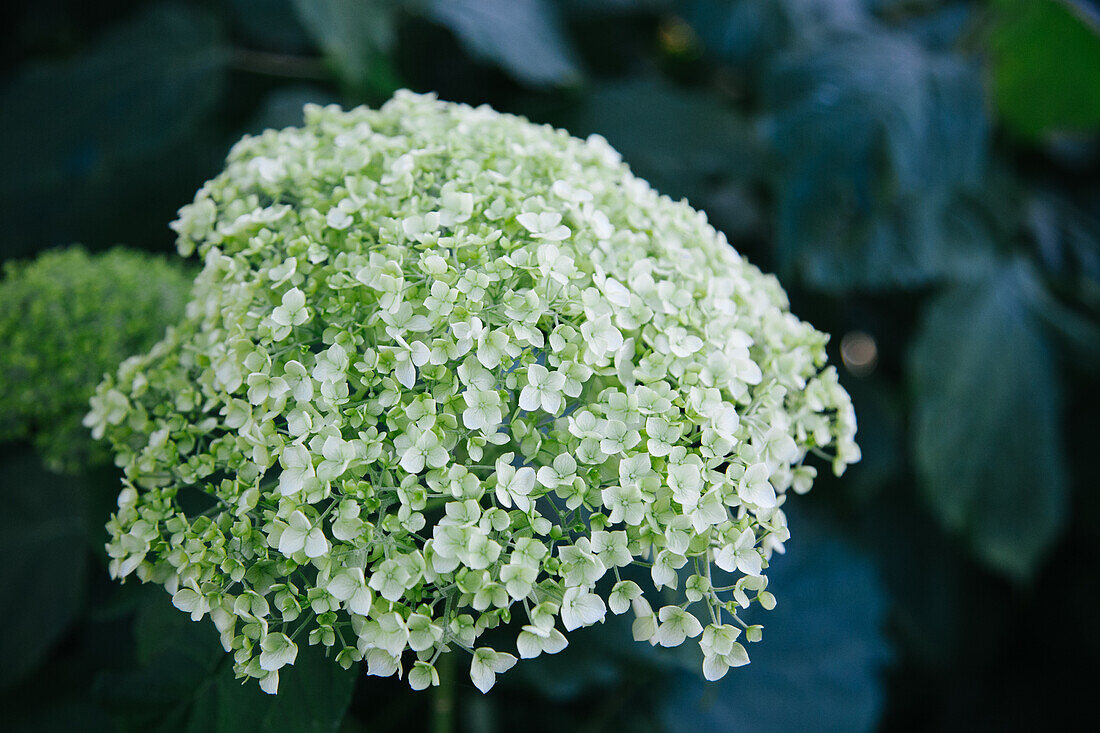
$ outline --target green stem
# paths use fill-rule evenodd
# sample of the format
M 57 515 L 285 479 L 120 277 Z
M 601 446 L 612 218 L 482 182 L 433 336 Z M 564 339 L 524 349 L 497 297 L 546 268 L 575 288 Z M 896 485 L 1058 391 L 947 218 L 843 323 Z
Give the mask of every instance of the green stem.
M 439 655 L 436 665 L 436 670 L 439 676 L 440 684 L 433 692 L 431 714 L 431 733 L 453 733 L 454 729 L 455 685 L 455 660 L 456 652 L 452 650 Z

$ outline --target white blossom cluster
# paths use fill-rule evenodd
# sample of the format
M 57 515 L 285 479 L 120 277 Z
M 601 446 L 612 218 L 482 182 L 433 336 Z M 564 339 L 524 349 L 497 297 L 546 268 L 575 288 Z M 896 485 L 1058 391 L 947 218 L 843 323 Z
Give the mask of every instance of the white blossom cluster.
M 698 637 L 708 680 L 749 661 L 739 636 L 755 641 L 761 629 L 741 623 L 737 613 L 754 601 L 773 606 L 763 570 L 788 536 L 782 505 L 790 492 L 806 492 L 815 476 L 806 454 L 828 456 L 837 474 L 859 457 L 851 402 L 825 361 L 826 336 L 790 314 L 779 282 L 746 263 L 698 211 L 655 193 L 599 136 L 583 141 L 524 119 L 402 92 L 379 110 L 307 106 L 304 126 L 245 138 L 231 151 L 225 171 L 203 187 L 174 224 L 184 256 L 197 250 L 204 262 L 185 316 L 150 353 L 129 360 L 100 386 L 87 422 L 113 445 L 127 480 L 108 528 L 112 574 L 165 585 L 178 609 L 214 621 L 238 671 L 272 693 L 301 643 L 323 644 L 345 667 L 364 659 L 371 675 L 405 675 L 414 689 L 438 684 L 437 658 L 455 647 L 471 652 L 470 679 L 485 692 L 517 656 L 478 644 L 482 632 L 515 619 L 515 653 L 524 659 L 564 649 L 567 632 L 631 611 L 635 639 L 670 647 Z M 644 588 L 621 571 L 633 564 L 652 580 Z M 190 494 L 208 499 L 202 509 L 184 511 Z

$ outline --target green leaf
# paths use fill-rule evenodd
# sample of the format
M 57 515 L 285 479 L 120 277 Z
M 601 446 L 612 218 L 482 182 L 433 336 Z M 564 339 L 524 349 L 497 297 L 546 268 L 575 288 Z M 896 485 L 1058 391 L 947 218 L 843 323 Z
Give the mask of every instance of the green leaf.
M 230 665 L 223 665 L 204 695 L 197 699 L 187 730 L 196 733 L 223 731 L 227 733 L 266 733 L 273 731 L 324 733 L 338 730 L 350 703 L 357 669 L 343 670 L 319 648 L 302 644 L 295 665 L 282 669 L 278 695 L 270 696 L 259 690 L 255 680 L 240 681 L 234 678 Z
M 674 675 L 663 702 L 662 719 L 670 733 L 692 733 L 703 730 L 744 731 L 869 731 L 875 727 L 884 706 L 882 670 L 891 655 L 884 634 L 887 605 L 883 586 L 870 560 L 845 543 L 831 527 L 812 517 L 797 515 L 791 518 L 793 539 L 787 545 L 787 554 L 774 557 L 767 575 L 779 605 L 768 613 L 754 605 L 746 614 L 745 622 L 764 624 L 763 641 L 746 645 L 752 662 L 748 666 L 732 669 L 718 682 L 704 682 L 696 666 Z
M 320 649 L 301 643 L 295 665 L 281 669 L 278 695 L 271 696 L 261 692 L 255 680 L 237 680 L 234 675 L 231 655 L 222 651 L 214 625 L 207 619 L 196 623 L 173 607 L 169 595 L 153 591 L 140 611 L 134 625 L 135 663 L 131 670 L 101 673 L 97 687 L 124 730 L 148 730 L 240 733 L 278 731 L 336 731 L 349 706 L 357 669 L 343 670 Z
M 0 522 L 0 553 L 5 560 L 0 566 L 0 618 L 5 619 L 0 640 L 0 686 L 7 686 L 33 671 L 63 636 L 82 610 L 85 594 L 87 559 L 85 512 L 86 501 L 79 481 L 45 471 L 31 453 L 18 455 L 7 449 L 0 457 L 0 488 L 4 509 Z
M 9 241 L 45 244 L 88 236 L 88 229 L 76 223 L 125 210 L 127 219 L 134 216 L 122 194 L 133 190 L 135 198 L 149 195 L 145 188 L 163 186 L 162 179 L 172 180 L 180 173 L 160 167 L 166 150 L 186 139 L 219 98 L 226 55 L 213 20 L 199 10 L 173 5 L 156 5 L 105 34 L 86 52 L 63 60 L 27 66 L 0 91 L 0 126 L 6 133 L 0 140 L 0 217 L 4 219 Z
M 1019 580 L 1032 574 L 1064 526 L 1068 489 L 1061 434 L 1061 409 L 1057 375 L 1045 336 L 1028 312 L 1027 296 L 1036 286 L 1030 271 L 1019 265 L 1003 268 L 981 283 L 949 289 L 931 304 L 913 346 L 908 365 L 914 403 L 912 429 L 914 459 L 924 494 L 943 525 L 964 535 L 976 555 L 988 565 Z
M 975 70 L 954 57 L 930 53 L 901 36 L 869 35 L 834 38 L 804 45 L 776 57 L 765 80 L 766 103 L 774 111 L 766 127 L 778 164 L 774 180 L 778 221 L 777 242 L 781 270 L 797 275 L 813 287 L 829 291 L 914 287 L 943 278 L 973 277 L 986 269 L 992 246 L 982 213 L 969 200 L 982 182 L 988 143 L 980 80 Z
M 799 0 L 689 0 L 683 3 L 685 18 L 691 23 L 709 52 L 728 63 L 753 70 L 776 54 L 779 49 L 793 41 L 839 31 L 846 33 L 868 26 L 867 0 L 829 0 L 825 2 L 807 2 Z
M 893 384 L 876 375 L 865 378 L 847 380 L 846 386 L 850 393 L 859 422 L 858 440 L 863 458 L 845 473 L 843 485 L 848 494 L 858 501 L 868 503 L 896 485 L 897 478 L 904 470 L 905 441 L 903 435 L 905 417 Z
M 562 85 L 575 83 L 580 76 L 574 52 L 563 29 L 557 8 L 545 0 L 429 0 L 424 10 L 428 17 L 451 30 L 466 50 L 473 56 L 499 65 L 520 81 L 531 86 Z
M 394 0 L 293 0 L 299 19 L 343 82 L 355 92 L 366 92 L 387 96 L 398 86 L 391 66 L 386 56 L 393 48 L 396 36 L 395 19 L 397 4 Z
M 722 179 L 746 181 L 763 170 L 763 156 L 756 135 L 745 119 L 710 96 L 675 88 L 654 79 L 643 78 L 627 82 L 597 87 L 568 119 L 568 130 L 579 135 L 597 133 L 606 138 L 622 155 L 636 173 L 646 179 L 660 191 L 674 197 L 703 198 L 711 182 Z
M 1000 118 L 1012 131 L 1025 138 L 1034 138 L 1048 132 L 1063 131 L 1087 133 L 1100 129 L 1100 32 L 1095 12 L 1069 0 L 997 0 L 993 3 L 994 21 L 989 40 L 993 92 Z
M 299 19 L 293 0 L 231 0 L 227 3 L 229 16 L 232 21 L 235 34 L 239 34 L 244 46 L 250 48 L 256 48 L 271 52 L 298 54 L 309 51 L 310 41 Z
M 244 131 L 248 134 L 258 134 L 267 129 L 279 130 L 291 126 L 299 126 L 303 124 L 303 108 L 306 103 L 325 105 L 339 102 L 328 90 L 310 85 L 288 85 L 273 90 L 261 101 L 254 115 L 245 126 Z

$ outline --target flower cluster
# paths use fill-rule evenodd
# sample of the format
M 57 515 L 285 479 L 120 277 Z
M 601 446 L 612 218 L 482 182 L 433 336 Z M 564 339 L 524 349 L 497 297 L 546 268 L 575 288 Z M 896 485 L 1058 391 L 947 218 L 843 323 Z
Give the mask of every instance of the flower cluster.
M 123 359 L 146 350 L 164 335 L 166 325 L 181 317 L 191 280 L 181 267 L 157 257 L 119 248 L 93 256 L 78 247 L 48 251 L 32 262 L 7 262 L 0 286 L 0 344 L 0 411 L 5 418 L 0 427 L 0 440 L 31 439 L 49 468 L 74 473 L 90 463 L 110 461 L 105 447 L 91 440 L 80 422 L 87 409 L 88 400 L 106 372 L 114 372 Z
M 183 255 L 197 251 L 204 261 L 184 320 L 147 354 L 130 360 L 98 389 L 90 419 L 114 446 L 127 479 L 108 529 L 112 573 L 162 584 L 195 620 L 210 615 L 238 671 L 272 693 L 303 642 L 325 645 L 345 667 L 364 659 L 371 675 L 405 675 L 417 690 L 438 683 L 437 658 L 455 647 L 471 653 L 470 678 L 484 692 L 517 656 L 478 644 L 483 632 L 515 618 L 515 653 L 526 659 L 565 648 L 567 632 L 631 610 L 635 638 L 670 647 L 698 637 L 709 680 L 748 661 L 738 612 L 753 602 L 773 605 L 763 570 L 788 536 L 782 505 L 790 492 L 808 491 L 816 470 L 802 461 L 810 452 L 829 457 L 836 473 L 858 458 L 851 404 L 825 360 L 826 336 L 790 314 L 779 282 L 746 263 L 698 211 L 659 195 L 634 175 L 601 137 L 582 140 L 519 118 L 403 92 L 378 110 L 307 106 L 304 126 L 245 138 L 232 149 L 224 172 L 203 187 L 174 224 Z

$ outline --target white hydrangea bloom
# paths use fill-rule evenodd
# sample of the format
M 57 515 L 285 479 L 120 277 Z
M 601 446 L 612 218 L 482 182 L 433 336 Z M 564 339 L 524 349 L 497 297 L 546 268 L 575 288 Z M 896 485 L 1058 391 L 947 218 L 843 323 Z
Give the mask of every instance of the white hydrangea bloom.
M 826 336 L 794 317 L 776 280 L 751 266 L 691 206 L 661 196 L 632 174 L 601 137 L 584 141 L 522 119 L 402 92 L 379 110 L 306 107 L 304 126 L 245 138 L 233 148 L 224 172 L 204 186 L 176 223 L 180 251 L 204 259 L 185 318 L 148 353 L 129 360 L 100 387 L 89 422 L 112 443 L 127 482 L 108 526 L 112 574 L 165 585 L 182 612 L 214 619 L 239 673 L 274 693 L 302 643 L 330 646 L 341 665 L 363 660 L 369 674 L 404 675 L 416 690 L 438 684 L 437 658 L 456 648 L 472 653 L 471 679 L 486 691 L 517 656 L 476 645 L 482 632 L 512 619 L 519 658 L 558 653 L 568 642 L 567 632 L 634 609 L 634 638 L 669 647 L 699 637 L 709 680 L 748 660 L 738 637 L 760 638 L 737 614 L 754 601 L 773 607 L 765 576 L 769 557 L 789 537 L 783 507 L 789 490 L 806 492 L 816 474 L 806 455 L 831 455 L 836 473 L 859 458 L 851 403 L 825 359 Z M 188 515 L 179 502 L 181 489 L 210 496 L 209 509 Z M 646 600 L 663 588 L 659 613 Z

